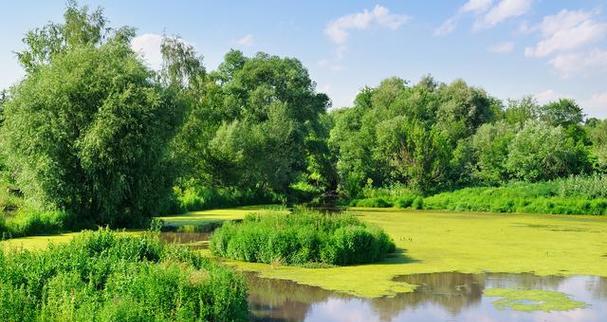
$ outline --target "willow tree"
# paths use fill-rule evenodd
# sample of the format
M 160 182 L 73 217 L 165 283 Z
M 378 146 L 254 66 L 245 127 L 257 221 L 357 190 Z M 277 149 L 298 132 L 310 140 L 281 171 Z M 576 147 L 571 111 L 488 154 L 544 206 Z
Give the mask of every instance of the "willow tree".
M 25 79 L 11 90 L 10 99 L 4 104 L 3 147 L 8 165 L 15 174 L 17 183 L 31 202 L 38 207 L 60 209 L 67 211 L 83 221 L 115 225 L 124 225 L 138 222 L 158 209 L 169 194 L 172 183 L 167 147 L 181 123 L 183 107 L 172 92 L 155 81 L 156 77 L 129 47 L 132 30 L 128 28 L 114 30 L 107 28 L 101 11 L 88 12 L 87 8 L 78 8 L 72 3 L 65 12 L 65 23 L 48 25 L 28 33 L 24 41 L 27 48 L 18 55 L 27 73 Z

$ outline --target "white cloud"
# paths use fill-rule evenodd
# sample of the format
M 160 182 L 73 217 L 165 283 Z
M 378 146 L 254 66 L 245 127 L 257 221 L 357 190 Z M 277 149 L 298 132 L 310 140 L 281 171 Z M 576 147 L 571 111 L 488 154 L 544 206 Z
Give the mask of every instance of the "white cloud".
M 488 48 L 488 51 L 495 53 L 503 54 L 512 52 L 515 46 L 513 42 L 502 42 L 494 45 Z
M 603 92 L 601 93 L 596 93 L 589 99 L 579 102 L 587 114 L 598 117 L 607 117 L 607 92 Z
M 533 47 L 525 48 L 525 55 L 529 57 L 544 57 L 556 52 L 576 49 L 598 41 L 607 35 L 607 23 L 597 22 L 593 20 L 594 12 L 561 10 L 558 14 L 545 17 L 542 22 L 537 28 L 540 32 L 543 38 Z
M 576 100 L 580 106 L 588 116 L 595 117 L 607 117 L 607 91 L 593 94 L 591 97 L 584 99 L 575 96 L 558 92 L 552 89 L 548 89 L 537 93 L 533 96 L 538 102 L 540 104 L 544 104 L 558 100 L 562 98 L 568 98 Z
M 476 21 L 474 28 L 477 29 L 492 27 L 506 20 L 523 15 L 529 11 L 534 0 L 502 0 L 494 6 L 485 14 Z
M 548 89 L 541 92 L 534 94 L 534 98 L 536 99 L 539 104 L 544 104 L 555 101 L 562 98 L 573 98 L 571 97 L 573 96 L 560 93 L 557 92 L 552 89 Z
M 343 16 L 329 23 L 325 29 L 325 34 L 335 43 L 339 45 L 344 45 L 347 41 L 350 30 L 364 30 L 373 26 L 377 26 L 395 30 L 397 29 L 409 19 L 409 17 L 405 15 L 393 14 L 386 8 L 377 4 L 372 11 L 365 10 L 362 12 Z
M 148 33 L 136 37 L 132 39 L 131 43 L 131 47 L 135 52 L 139 53 L 147 64 L 152 68 L 157 70 L 161 68 L 162 64 L 162 60 L 161 47 L 163 36 L 159 34 L 154 34 Z
M 254 38 L 252 34 L 248 34 L 244 36 L 236 41 L 237 44 L 244 47 L 250 47 L 254 45 Z
M 474 30 L 491 27 L 505 20 L 525 14 L 531 7 L 533 0 L 502 0 L 493 6 L 493 0 L 469 0 L 459 8 L 456 14 L 443 22 L 434 32 L 434 36 L 440 36 L 448 34 L 454 31 L 460 18 L 465 14 L 472 13 L 477 16 L 474 26 Z
M 436 36 L 441 36 L 449 34 L 454 31 L 457 25 L 458 16 L 455 16 L 448 19 L 444 22 L 439 27 L 435 29 L 434 34 Z
M 560 54 L 548 62 L 561 76 L 565 78 L 577 73 L 600 72 L 607 70 L 607 50 L 595 49 L 594 50 L 569 54 Z
M 479 13 L 483 12 L 489 9 L 491 6 L 493 2 L 492 0 L 468 0 L 461 8 L 460 6 L 459 12 L 464 13 L 470 12 Z

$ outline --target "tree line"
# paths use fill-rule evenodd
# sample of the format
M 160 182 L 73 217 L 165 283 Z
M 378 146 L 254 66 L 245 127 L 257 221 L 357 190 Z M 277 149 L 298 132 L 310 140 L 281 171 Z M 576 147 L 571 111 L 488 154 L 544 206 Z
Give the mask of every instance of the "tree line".
M 25 49 L 16 54 L 27 75 L 0 96 L 0 167 L 4 180 L 19 188 L 30 208 L 64 210 L 82 222 L 122 226 L 140 223 L 153 214 L 204 207 L 213 198 L 233 203 L 269 201 L 305 201 L 331 191 L 345 198 L 357 198 L 364 187 L 405 186 L 423 195 L 477 185 L 498 185 L 514 180 L 536 182 L 579 174 L 604 173 L 607 169 L 607 120 L 586 119 L 581 108 L 570 98 L 541 105 L 529 97 L 504 102 L 459 79 L 447 85 L 427 76 L 414 84 L 394 76 L 359 92 L 352 107 L 332 109 L 328 96 L 319 92 L 300 60 L 259 53 L 249 58 L 239 51 L 229 50 L 219 67 L 209 72 L 193 47 L 178 38 L 166 36 L 162 44 L 163 65 L 160 71 L 151 70 L 129 45 L 136 33 L 132 27 L 111 28 L 101 9 L 92 11 L 69 1 L 62 23 L 52 23 L 28 32 L 24 38 Z

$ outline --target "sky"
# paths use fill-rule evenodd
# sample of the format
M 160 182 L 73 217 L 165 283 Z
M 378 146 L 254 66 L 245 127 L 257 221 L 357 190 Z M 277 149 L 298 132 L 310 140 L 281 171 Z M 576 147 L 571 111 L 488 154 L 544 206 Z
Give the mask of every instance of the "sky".
M 447 82 L 462 78 L 470 85 L 484 88 L 489 94 L 504 100 L 533 95 L 541 104 L 564 96 L 575 99 L 588 116 L 607 118 L 607 0 L 469 0 L 429 1 L 415 0 L 373 1 L 286 1 L 282 0 L 216 1 L 175 0 L 171 1 L 138 0 L 124 1 L 79 1 L 92 8 L 103 7 L 113 27 L 128 25 L 137 28 L 137 36 L 131 44 L 154 69 L 159 63 L 159 48 L 162 35 L 176 35 L 196 48 L 208 70 L 216 69 L 229 49 L 239 49 L 249 56 L 261 51 L 280 56 L 296 57 L 306 66 L 319 91 L 327 93 L 335 107 L 350 106 L 358 91 L 365 86 L 376 86 L 386 77 L 397 76 L 414 83 L 428 73 L 438 81 Z M 27 31 L 51 21 L 60 22 L 65 4 L 64 0 L 22 1 L 4 1 L 0 13 L 0 88 L 6 88 L 20 80 L 24 75 L 13 53 L 23 47 L 21 40 Z

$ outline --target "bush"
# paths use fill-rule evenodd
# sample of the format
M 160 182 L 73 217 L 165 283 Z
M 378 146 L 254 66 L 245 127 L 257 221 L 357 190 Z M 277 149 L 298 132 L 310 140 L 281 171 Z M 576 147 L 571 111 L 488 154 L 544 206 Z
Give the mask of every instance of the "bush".
M 434 195 L 424 199 L 424 209 L 441 209 L 463 211 L 474 211 L 508 213 L 518 212 L 523 213 L 568 214 L 579 214 L 602 215 L 607 214 L 607 191 L 602 188 L 607 187 L 607 177 L 599 176 L 583 177 L 579 176 L 538 183 L 512 183 L 499 187 L 482 187 L 468 188 Z
M 424 199 L 420 196 L 419 196 L 415 198 L 412 203 L 411 206 L 413 209 L 423 209 L 424 207 Z
M 0 255 L 0 319 L 6 321 L 164 321 L 246 321 L 248 316 L 244 280 L 228 270 L 210 262 L 186 249 L 162 244 L 156 235 L 148 233 L 141 237 L 123 237 L 106 229 L 95 232 L 85 232 L 66 245 L 51 245 L 47 251 L 39 252 L 20 251 Z
M 273 193 L 259 192 L 248 190 L 241 190 L 234 188 L 210 188 L 199 186 L 188 186 L 184 188 L 174 188 L 173 193 L 173 204 L 168 210 L 173 213 L 179 213 L 189 211 L 193 211 L 241 206 L 262 204 L 279 203 L 283 201 L 279 195 Z
M 377 228 L 368 226 L 351 215 L 322 214 L 306 211 L 299 211 L 286 215 L 249 215 L 240 223 L 229 222 L 217 229 L 211 238 L 210 247 L 212 252 L 216 255 L 251 262 L 299 264 L 319 263 L 337 265 L 347 265 L 379 261 L 387 254 L 395 250 L 395 245 L 385 232 Z
M 386 200 L 385 199 L 380 197 L 378 197 L 374 198 L 360 199 L 354 200 L 353 205 L 357 207 L 365 207 L 384 208 L 388 208 L 393 206 L 391 202 Z

